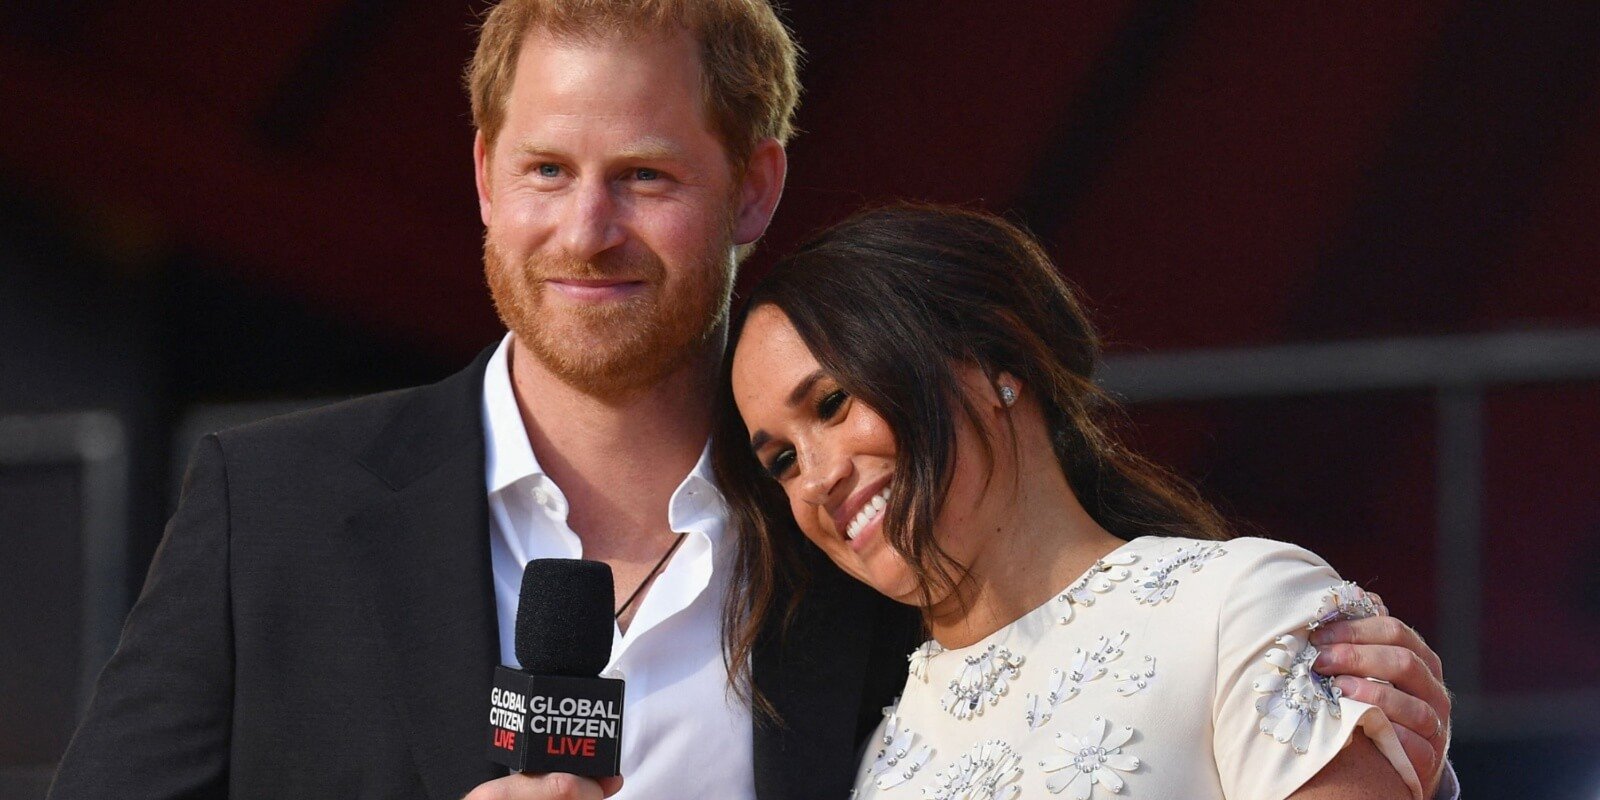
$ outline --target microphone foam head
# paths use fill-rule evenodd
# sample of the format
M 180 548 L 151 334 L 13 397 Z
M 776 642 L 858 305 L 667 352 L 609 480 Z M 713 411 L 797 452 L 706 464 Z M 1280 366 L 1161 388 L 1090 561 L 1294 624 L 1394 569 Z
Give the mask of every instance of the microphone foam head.
M 594 677 L 604 670 L 610 658 L 614 627 L 613 605 L 615 601 L 613 576 L 610 567 L 602 562 L 574 559 L 536 559 L 527 563 L 524 572 L 515 628 L 515 652 L 523 670 L 533 674 Z

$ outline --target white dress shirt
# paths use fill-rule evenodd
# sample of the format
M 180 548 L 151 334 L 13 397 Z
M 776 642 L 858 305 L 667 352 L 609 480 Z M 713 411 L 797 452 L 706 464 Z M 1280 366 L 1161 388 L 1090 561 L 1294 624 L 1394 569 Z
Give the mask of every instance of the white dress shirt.
M 626 634 L 616 629 L 607 676 L 626 680 L 622 742 L 622 771 L 625 783 L 617 798 L 703 797 L 753 800 L 752 721 L 749 709 L 730 692 L 721 646 L 720 614 L 731 566 L 731 548 L 725 540 L 726 512 L 722 496 L 712 480 L 708 449 L 674 492 L 669 503 L 667 524 L 686 538 L 642 598 Z M 492 568 L 502 662 L 515 666 L 514 625 L 524 564 L 535 558 L 583 558 L 583 543 L 567 524 L 568 505 L 562 490 L 543 472 L 532 449 L 511 387 L 508 334 L 491 358 L 485 375 L 483 409 Z

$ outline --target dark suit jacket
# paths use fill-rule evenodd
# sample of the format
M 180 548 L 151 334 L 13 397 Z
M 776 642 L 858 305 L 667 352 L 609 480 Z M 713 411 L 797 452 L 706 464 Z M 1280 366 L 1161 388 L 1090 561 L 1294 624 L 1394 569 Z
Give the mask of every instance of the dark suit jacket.
M 378 395 L 207 436 L 196 448 L 180 503 L 88 712 L 61 763 L 52 798 L 423 798 L 455 800 L 482 782 L 505 774 L 486 759 L 486 699 L 499 648 L 490 576 L 481 399 L 487 351 L 471 367 L 435 385 Z M 754 734 L 756 782 L 761 800 L 845 797 L 861 744 L 904 681 L 905 657 L 917 639 L 913 616 L 828 567 L 787 637 L 769 636 L 752 658 L 757 684 L 780 711 L 785 725 L 757 724 Z

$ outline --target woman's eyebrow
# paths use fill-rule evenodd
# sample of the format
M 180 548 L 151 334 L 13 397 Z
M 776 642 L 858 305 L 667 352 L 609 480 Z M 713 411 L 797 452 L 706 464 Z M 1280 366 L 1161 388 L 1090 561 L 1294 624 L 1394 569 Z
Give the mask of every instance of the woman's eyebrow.
M 802 403 L 811 392 L 815 386 L 825 375 L 825 371 L 819 368 L 798 382 L 785 401 L 787 406 L 792 408 Z M 758 451 L 772 439 L 771 435 L 763 429 L 755 432 L 751 438 L 750 444 L 752 451 Z
M 801 380 L 794 388 L 786 399 L 786 404 L 791 408 L 800 404 L 811 392 L 814 387 L 825 375 L 824 371 L 820 368 Z

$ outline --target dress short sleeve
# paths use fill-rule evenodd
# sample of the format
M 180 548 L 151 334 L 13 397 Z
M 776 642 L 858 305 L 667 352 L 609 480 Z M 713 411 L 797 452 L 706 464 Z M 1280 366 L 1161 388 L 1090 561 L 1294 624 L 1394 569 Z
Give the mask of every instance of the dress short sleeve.
M 1221 783 L 1227 797 L 1275 800 L 1287 797 L 1328 764 L 1358 733 L 1370 737 L 1407 783 L 1414 798 L 1421 798 L 1420 783 L 1386 717 L 1375 707 L 1343 697 L 1309 669 L 1317 650 L 1306 642 L 1313 623 L 1341 616 L 1360 616 L 1364 594 L 1352 584 L 1343 583 L 1337 573 L 1315 554 L 1289 544 L 1248 538 L 1227 542 L 1232 572 L 1218 607 L 1216 688 L 1213 711 L 1213 745 Z

